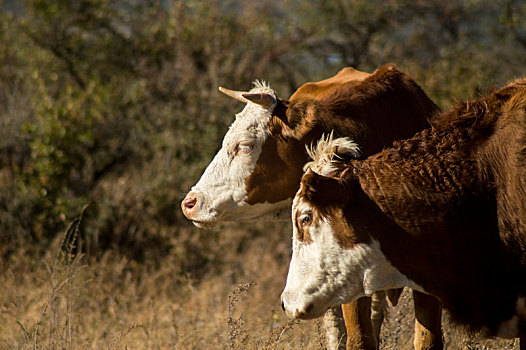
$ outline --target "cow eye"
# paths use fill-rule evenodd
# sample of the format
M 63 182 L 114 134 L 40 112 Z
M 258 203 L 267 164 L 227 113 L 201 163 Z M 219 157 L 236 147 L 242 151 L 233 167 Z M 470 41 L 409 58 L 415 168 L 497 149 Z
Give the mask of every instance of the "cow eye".
M 241 154 L 246 154 L 250 153 L 253 149 L 254 147 L 254 143 L 251 141 L 242 141 L 240 142 L 239 142 L 236 148 L 236 155 Z
M 309 212 L 307 212 L 300 215 L 299 219 L 299 223 L 301 227 L 303 227 L 310 224 L 312 220 L 312 214 Z

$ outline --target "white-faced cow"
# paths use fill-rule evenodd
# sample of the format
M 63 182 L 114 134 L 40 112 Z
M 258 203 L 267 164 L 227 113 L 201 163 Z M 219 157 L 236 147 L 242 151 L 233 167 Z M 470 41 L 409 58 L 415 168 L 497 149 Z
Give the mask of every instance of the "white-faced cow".
M 346 67 L 333 77 L 319 82 L 305 84 L 296 91 L 288 101 L 278 98 L 276 92 L 266 85 L 258 83 L 248 92 L 239 92 L 220 88 L 224 93 L 246 104 L 245 108 L 239 113 L 224 138 L 223 145 L 198 182 L 191 190 L 181 204 L 184 215 L 198 226 L 209 228 L 226 221 L 246 222 L 265 219 L 289 219 L 292 199 L 299 186 L 303 166 L 308 160 L 306 146 L 319 139 L 322 134 L 331 131 L 338 136 L 348 136 L 360 143 L 362 158 L 391 145 L 393 141 L 405 138 L 429 126 L 427 119 L 437 110 L 436 106 L 407 74 L 401 72 L 392 65 L 386 65 L 369 74 Z M 415 301 L 417 316 L 415 338 L 416 348 L 442 348 L 440 324 L 440 306 L 437 301 L 423 294 L 416 294 Z M 348 346 L 354 349 L 376 349 L 376 338 L 372 333 L 369 298 L 364 298 L 344 308 L 348 337 Z
M 308 319 L 320 316 L 330 306 L 348 302 L 380 290 L 407 286 L 436 296 L 457 322 L 485 335 L 509 338 L 520 337 L 523 350 L 526 333 L 526 79 L 521 79 L 483 98 L 462 104 L 450 111 L 436 117 L 429 128 L 404 141 L 395 142 L 394 146 L 364 160 L 342 160 L 336 154 L 354 152 L 359 147 L 348 139 L 322 140 L 314 154 L 315 161 L 309 164 L 293 203 L 293 252 L 285 289 L 282 294 L 282 304 L 288 315 Z

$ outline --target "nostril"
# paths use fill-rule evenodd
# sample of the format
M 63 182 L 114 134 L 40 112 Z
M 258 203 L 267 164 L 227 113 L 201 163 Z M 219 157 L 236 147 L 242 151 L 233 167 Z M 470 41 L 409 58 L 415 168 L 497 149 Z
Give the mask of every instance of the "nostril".
M 189 193 L 184 199 L 181 204 L 183 211 L 184 212 L 188 212 L 192 210 L 196 205 L 198 200 L 196 195 L 192 193 Z
M 282 310 L 285 311 L 285 308 L 283 300 L 281 303 Z
M 187 209 L 191 209 L 195 206 L 197 202 L 197 198 L 195 197 L 189 197 L 191 198 L 186 198 L 184 201 L 184 205 Z

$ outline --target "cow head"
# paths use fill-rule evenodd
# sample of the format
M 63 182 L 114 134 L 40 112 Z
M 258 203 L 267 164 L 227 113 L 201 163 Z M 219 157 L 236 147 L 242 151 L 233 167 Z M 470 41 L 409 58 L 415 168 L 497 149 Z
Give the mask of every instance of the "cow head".
M 278 98 L 274 90 L 264 84 L 256 82 L 255 87 L 248 92 L 239 92 L 221 88 L 222 92 L 246 104 L 245 108 L 237 115 L 224 138 L 222 147 L 204 172 L 197 184 L 193 187 L 181 204 L 184 215 L 199 227 L 211 228 L 221 221 L 242 222 L 263 219 L 286 219 L 290 217 L 290 207 L 294 194 L 298 187 L 302 172 L 302 166 L 307 159 L 304 144 L 297 139 L 298 133 L 292 132 L 293 128 L 287 118 L 287 102 Z M 302 123 L 294 121 L 296 127 Z
M 361 117 L 355 122 L 348 122 L 349 110 L 341 109 L 342 101 L 350 100 L 352 95 L 357 97 L 349 103 L 359 105 L 364 104 L 363 96 L 374 96 L 371 92 L 368 84 L 360 84 L 372 75 L 358 71 L 347 66 L 334 76 L 318 82 L 305 83 L 291 96 L 289 101 L 279 99 L 274 90 L 263 84 L 257 83 L 250 92 L 240 92 L 219 88 L 227 95 L 246 104 L 245 108 L 236 118 L 225 137 L 222 148 L 208 167 L 197 184 L 193 187 L 181 204 L 183 213 L 198 226 L 211 227 L 222 221 L 246 222 L 256 220 L 290 218 L 290 205 L 299 185 L 302 174 L 302 169 L 308 158 L 305 147 L 319 138 L 324 130 L 338 129 L 347 133 L 352 129 L 366 139 L 366 134 Z M 387 81 L 383 75 L 397 70 L 387 67 L 379 73 L 379 81 Z M 352 86 L 360 86 L 356 92 Z M 326 122 L 338 124 L 342 123 L 338 127 Z M 334 110 L 326 106 L 334 106 Z
M 317 150 L 312 152 L 314 161 L 306 165 L 307 171 L 302 178 L 300 188 L 294 199 L 292 209 L 293 231 L 293 251 L 285 288 L 282 294 L 282 307 L 290 317 L 306 319 L 322 316 L 329 307 L 347 303 L 379 290 L 401 287 L 407 284 L 405 278 L 390 264 L 381 251 L 379 242 L 361 227 L 356 227 L 350 218 L 349 211 L 353 210 L 353 198 L 359 189 L 359 183 L 350 166 L 341 167 L 336 161 L 337 157 L 330 152 L 347 148 L 347 153 L 353 154 L 357 148 L 349 140 L 337 139 L 333 141 L 329 139 L 319 143 Z

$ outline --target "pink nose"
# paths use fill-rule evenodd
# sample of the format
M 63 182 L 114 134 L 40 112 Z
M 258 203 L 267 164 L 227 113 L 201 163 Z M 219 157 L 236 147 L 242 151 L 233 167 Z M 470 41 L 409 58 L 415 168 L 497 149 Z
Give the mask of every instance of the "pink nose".
M 198 200 L 197 201 L 197 197 L 194 193 L 190 192 L 190 194 L 189 192 L 183 201 L 182 200 L 181 207 L 183 212 L 186 217 L 190 218 L 190 216 L 192 216 L 196 209 Z

